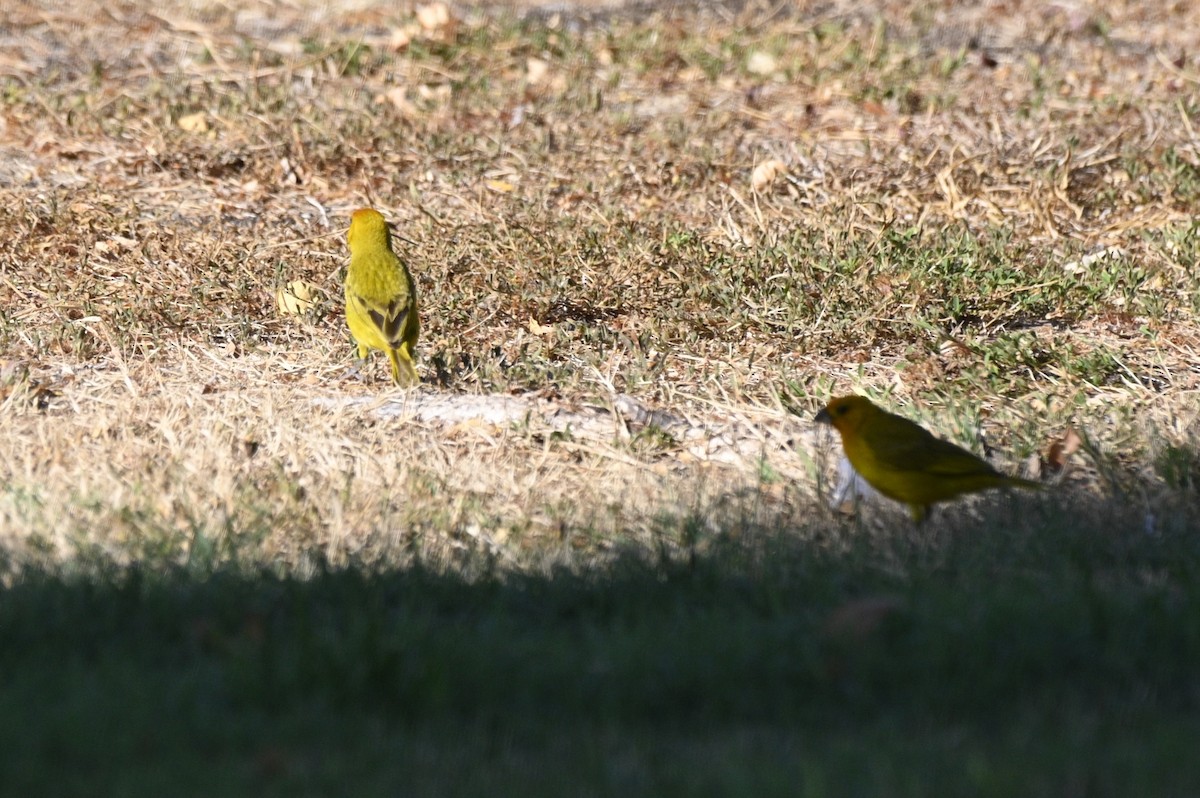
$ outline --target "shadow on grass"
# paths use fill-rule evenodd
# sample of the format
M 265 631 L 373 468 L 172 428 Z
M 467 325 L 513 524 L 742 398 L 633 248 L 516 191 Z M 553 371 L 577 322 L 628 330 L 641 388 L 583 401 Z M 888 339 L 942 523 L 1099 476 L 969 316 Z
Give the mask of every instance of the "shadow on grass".
M 412 564 L 402 569 L 326 568 L 304 579 L 225 565 L 201 573 L 176 568 L 87 566 L 24 572 L 0 595 L 0 770 L 8 794 L 234 795 L 675 794 L 766 795 L 1187 795 L 1200 786 L 1200 669 L 1200 539 L 1194 517 L 1176 514 L 1151 535 L 1134 512 L 1042 504 L 1006 521 L 868 531 L 819 521 L 804 529 L 727 528 L 678 557 L 629 554 L 601 566 L 547 568 L 543 574 L 508 574 L 481 560 L 469 577 Z

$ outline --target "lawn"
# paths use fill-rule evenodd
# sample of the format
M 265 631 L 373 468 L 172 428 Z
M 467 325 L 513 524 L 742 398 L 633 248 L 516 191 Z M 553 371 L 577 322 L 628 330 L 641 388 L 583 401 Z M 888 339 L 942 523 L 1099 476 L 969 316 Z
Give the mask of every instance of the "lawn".
M 1200 10 L 1137 5 L 749 4 L 510 6 L 201 2 L 37 4 L 16 0 L 0 8 L 0 711 L 0 793 L 16 795 L 417 795 L 1186 796 L 1200 794 L 1200 271 Z M 989 494 L 944 506 L 920 527 L 886 499 L 830 508 L 838 441 L 811 421 L 830 396 L 859 392 L 1047 489 Z M 381 356 L 356 365 L 340 305 L 349 213 L 369 204 L 387 215 L 420 292 L 419 389 L 394 390 Z

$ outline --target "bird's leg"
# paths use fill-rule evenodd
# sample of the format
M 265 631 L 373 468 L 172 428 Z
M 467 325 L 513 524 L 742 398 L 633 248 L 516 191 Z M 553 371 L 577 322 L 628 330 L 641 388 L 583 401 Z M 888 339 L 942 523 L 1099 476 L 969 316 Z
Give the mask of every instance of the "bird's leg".
M 367 378 L 366 369 L 366 365 L 369 349 L 365 346 L 357 344 L 356 355 L 345 376 L 351 379 L 356 379 L 361 382 L 365 382 Z

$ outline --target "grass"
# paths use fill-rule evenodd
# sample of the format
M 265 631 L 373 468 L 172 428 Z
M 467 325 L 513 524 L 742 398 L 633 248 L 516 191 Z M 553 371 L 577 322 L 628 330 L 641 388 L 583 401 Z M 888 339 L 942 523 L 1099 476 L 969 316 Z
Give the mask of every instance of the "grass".
M 539 9 L 272 8 L 166 2 L 154 8 L 9 4 L 0 13 L 0 573 L 1 782 L 11 794 L 415 794 L 1188 795 L 1196 793 L 1197 499 L 1200 210 L 1195 12 L 1123 3 L 1092 9 L 829 5 L 798 13 L 748 6 Z M 830 395 L 858 391 L 1015 471 L 1050 481 L 1044 495 L 988 496 L 946 507 L 916 530 L 897 507 L 868 502 L 851 518 L 827 509 L 834 443 L 808 422 Z M 392 392 L 379 357 L 355 373 L 339 304 L 348 212 L 366 204 L 388 215 L 420 288 L 422 389 L 408 398 Z M 299 315 L 280 310 L 276 291 L 303 280 L 313 305 Z M 503 399 L 529 410 L 515 422 L 470 410 Z M 1050 451 L 1071 429 L 1082 443 L 1063 468 Z M 435 400 L 458 415 L 421 414 Z
M 15 794 L 38 788 L 53 768 L 77 774 L 55 782 L 60 794 L 143 793 L 182 783 L 188 793 L 320 793 L 352 786 L 364 795 L 471 793 L 483 788 L 535 794 L 629 790 L 644 794 L 946 794 L 1125 794 L 1130 788 L 1183 796 L 1196 784 L 1193 658 L 1200 652 L 1200 600 L 1194 576 L 1199 559 L 1192 528 L 1180 525 L 1146 537 L 1135 514 L 1115 512 L 1103 537 L 1076 519 L 1096 509 L 1047 507 L 977 531 L 894 531 L 829 545 L 830 529 L 733 527 L 684 559 L 627 554 L 600 568 L 579 570 L 557 563 L 521 576 L 482 562 L 451 574 L 416 563 L 402 569 L 317 567 L 303 578 L 247 568 L 75 570 L 27 574 L 8 589 L 3 609 L 7 785 Z

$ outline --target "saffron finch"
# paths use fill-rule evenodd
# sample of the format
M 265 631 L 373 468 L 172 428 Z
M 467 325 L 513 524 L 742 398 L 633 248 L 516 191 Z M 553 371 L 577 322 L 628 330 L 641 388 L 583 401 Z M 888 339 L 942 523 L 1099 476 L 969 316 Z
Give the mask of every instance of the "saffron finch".
M 412 358 L 419 331 L 419 323 L 414 282 L 405 263 L 392 252 L 390 231 L 384 217 L 375 209 L 363 208 L 353 212 L 347 238 L 350 254 L 350 261 L 345 280 L 346 318 L 351 333 L 357 345 L 358 358 L 365 360 L 372 349 L 383 350 L 390 362 L 392 379 L 397 386 L 407 387 L 417 384 L 419 380 Z
M 926 517 L 932 504 L 967 493 L 1005 486 L 1040 488 L 1038 483 L 1002 474 L 982 459 L 953 443 L 936 437 L 910 420 L 886 411 L 860 396 L 834 398 L 814 419 L 818 422 L 830 424 L 840 433 L 844 453 L 852 466 L 871 486 L 887 497 L 908 505 L 913 520 L 919 523 Z

